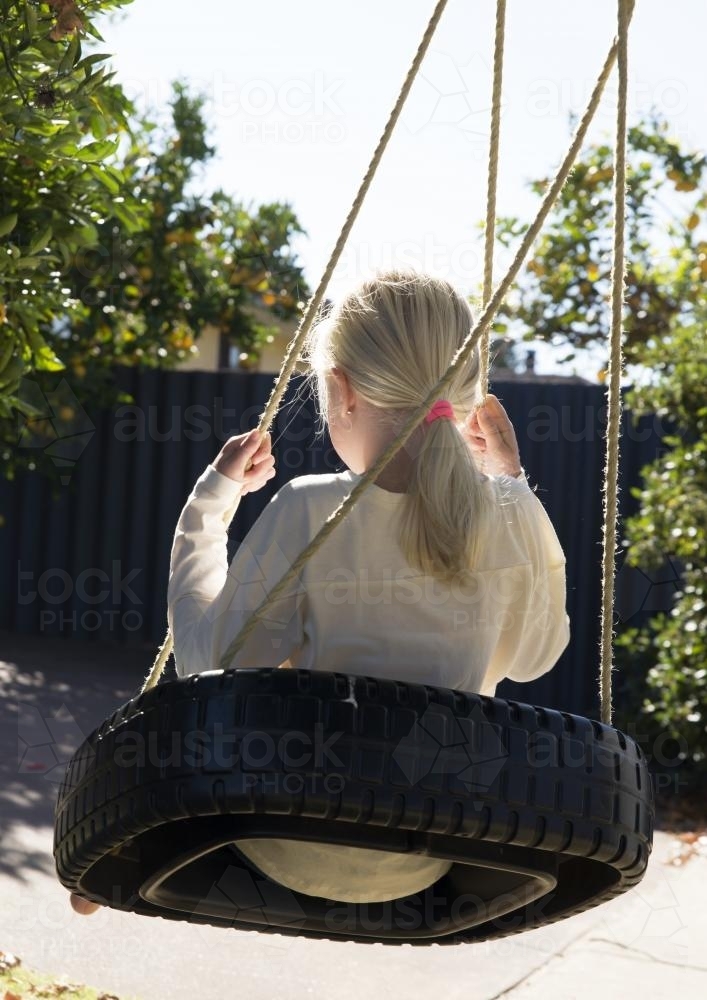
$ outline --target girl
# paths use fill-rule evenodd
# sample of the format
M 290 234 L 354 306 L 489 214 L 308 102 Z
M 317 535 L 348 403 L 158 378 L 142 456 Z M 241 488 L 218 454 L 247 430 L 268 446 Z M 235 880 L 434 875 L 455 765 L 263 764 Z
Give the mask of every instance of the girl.
M 289 666 L 382 677 L 493 695 L 499 680 L 530 681 L 551 669 L 570 638 L 565 607 L 565 558 L 549 518 L 524 477 L 513 427 L 495 395 L 478 400 L 479 356 L 477 351 L 387 468 L 309 562 L 298 580 L 260 622 L 235 657 L 235 667 Z M 181 514 L 174 539 L 168 599 L 177 670 L 180 676 L 217 668 L 222 655 L 264 597 L 444 373 L 474 321 L 467 300 L 445 281 L 412 272 L 388 271 L 363 282 L 313 327 L 306 352 L 321 412 L 336 451 L 349 467 L 344 473 L 296 477 L 273 496 L 228 567 L 223 512 L 243 495 L 259 489 L 275 474 L 270 438 L 253 432 L 231 438 L 198 481 Z M 452 866 L 437 859 L 334 845 L 253 838 L 237 842 L 237 851 L 256 869 L 295 891 L 350 902 L 385 901 L 424 890 Z

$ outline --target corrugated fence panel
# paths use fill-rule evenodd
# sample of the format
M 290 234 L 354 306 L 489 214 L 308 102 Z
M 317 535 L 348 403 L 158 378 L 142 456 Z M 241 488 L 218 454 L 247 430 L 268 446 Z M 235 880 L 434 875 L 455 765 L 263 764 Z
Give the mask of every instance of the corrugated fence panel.
M 0 485 L 0 509 L 7 519 L 0 535 L 3 569 L 0 578 L 0 627 L 23 632 L 156 643 L 164 636 L 169 555 L 175 523 L 195 480 L 228 437 L 254 427 L 272 388 L 271 376 L 242 373 L 189 373 L 123 370 L 115 376 L 134 401 L 113 411 L 89 414 L 96 430 L 72 471 L 70 484 L 53 497 L 51 484 L 41 476 L 24 475 L 16 483 Z M 497 381 L 494 387 L 515 425 L 524 464 L 556 528 L 567 557 L 568 607 L 572 625 L 572 643 L 555 669 L 532 684 L 502 683 L 497 694 L 596 716 L 600 585 L 604 394 L 599 386 L 554 383 Z M 316 437 L 316 410 L 301 377 L 292 381 L 271 433 L 277 458 L 277 477 L 260 492 L 244 498 L 231 533 L 231 553 L 275 492 L 293 476 L 344 469 L 327 438 Z M 632 510 L 630 487 L 638 482 L 640 469 L 659 453 L 662 428 L 645 418 L 635 430 L 627 417 L 622 440 L 622 513 Z M 635 607 L 631 574 L 620 574 L 620 591 L 625 608 Z

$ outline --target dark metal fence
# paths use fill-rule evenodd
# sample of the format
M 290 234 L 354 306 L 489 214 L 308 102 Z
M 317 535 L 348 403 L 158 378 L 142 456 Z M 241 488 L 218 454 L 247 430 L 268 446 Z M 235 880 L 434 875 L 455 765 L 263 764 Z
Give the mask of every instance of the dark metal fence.
M 165 630 L 165 600 L 171 542 L 176 519 L 194 481 L 229 435 L 253 428 L 272 387 L 272 376 L 237 373 L 126 372 L 116 376 L 135 401 L 112 411 L 89 413 L 83 451 L 76 459 L 61 459 L 61 472 L 70 479 L 55 498 L 47 478 L 30 474 L 0 486 L 2 573 L 0 580 L 0 629 L 139 643 L 160 641 Z M 554 523 L 568 560 L 568 608 L 572 625 L 572 644 L 553 671 L 531 684 L 502 683 L 497 694 L 595 716 L 600 580 L 604 394 L 599 386 L 568 383 L 498 382 L 494 384 L 516 427 L 524 465 Z M 232 547 L 240 541 L 274 492 L 293 476 L 343 469 L 327 439 L 316 438 L 316 413 L 300 378 L 292 381 L 272 432 L 279 473 L 266 488 L 243 499 L 231 536 Z M 621 499 L 623 514 L 631 510 L 630 486 L 638 483 L 640 469 L 657 455 L 662 434 L 656 420 L 644 419 L 635 427 L 626 414 L 623 433 Z M 619 617 L 639 615 L 643 602 L 640 577 L 619 569 Z

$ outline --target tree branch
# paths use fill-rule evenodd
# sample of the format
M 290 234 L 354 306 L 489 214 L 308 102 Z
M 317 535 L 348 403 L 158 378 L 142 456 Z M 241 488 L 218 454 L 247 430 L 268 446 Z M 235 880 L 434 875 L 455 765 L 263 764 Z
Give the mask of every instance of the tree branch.
M 13 68 L 2 36 L 0 34 L 0 47 L 5 65 L 19 92 L 23 104 L 27 106 L 30 104 L 24 91 L 22 85 Z

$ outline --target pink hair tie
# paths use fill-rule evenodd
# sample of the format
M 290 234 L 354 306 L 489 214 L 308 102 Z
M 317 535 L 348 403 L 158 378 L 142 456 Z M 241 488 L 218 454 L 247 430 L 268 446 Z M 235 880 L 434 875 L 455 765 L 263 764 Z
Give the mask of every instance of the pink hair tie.
M 439 419 L 446 419 L 455 420 L 454 411 L 452 405 L 448 400 L 440 399 L 433 404 L 425 418 L 425 423 L 429 424 Z

